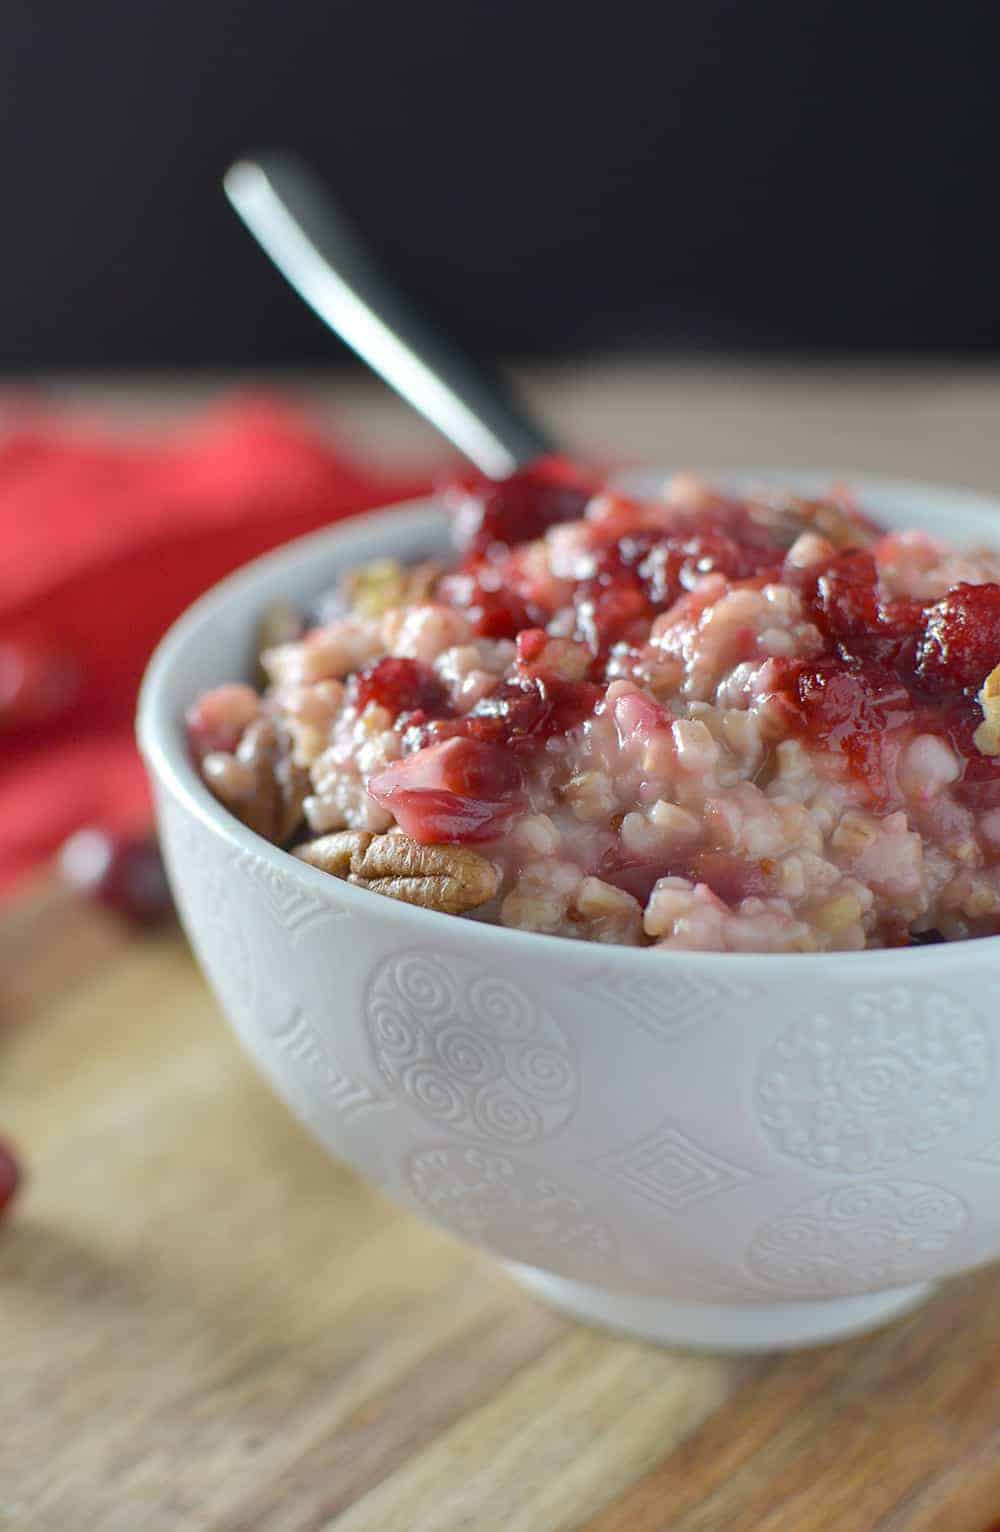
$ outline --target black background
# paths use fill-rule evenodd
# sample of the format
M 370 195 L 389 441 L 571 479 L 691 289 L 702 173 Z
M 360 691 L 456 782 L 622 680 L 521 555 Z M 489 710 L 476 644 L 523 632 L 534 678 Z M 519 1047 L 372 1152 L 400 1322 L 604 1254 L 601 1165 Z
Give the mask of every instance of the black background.
M 516 356 L 602 349 L 994 350 L 1000 347 L 998 152 L 1000 148 L 1000 6 L 994 0 L 899 4 L 889 0 L 606 0 L 601 5 L 461 0 L 292 0 L 5 0 L 0 10 L 0 367 L 5 371 L 104 366 L 293 362 L 327 359 L 338 351 L 241 232 L 217 187 L 226 164 L 244 150 L 288 147 L 310 155 L 393 270 L 472 345 Z

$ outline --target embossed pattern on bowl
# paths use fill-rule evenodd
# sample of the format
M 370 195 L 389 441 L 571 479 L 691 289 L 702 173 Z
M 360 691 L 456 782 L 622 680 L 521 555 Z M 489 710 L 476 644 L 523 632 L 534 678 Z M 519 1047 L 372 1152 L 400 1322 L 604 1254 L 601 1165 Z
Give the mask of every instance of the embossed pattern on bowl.
M 289 1104 L 330 1150 L 426 1217 L 536 1273 L 538 1286 L 578 1310 L 662 1338 L 711 1342 L 715 1315 L 723 1344 L 800 1343 L 865 1323 L 864 1294 L 874 1294 L 869 1321 L 886 1315 L 886 1290 L 911 1289 L 1000 1255 L 1000 938 L 909 951 L 774 957 L 637 952 L 520 933 L 413 909 L 337 882 L 258 839 L 219 808 L 186 762 L 180 724 L 184 706 L 198 691 L 244 668 L 256 613 L 277 592 L 311 600 L 338 569 L 379 554 L 418 555 L 440 538 L 440 513 L 420 505 L 306 539 L 238 574 L 194 607 L 162 644 L 144 687 L 139 733 L 156 791 L 164 847 L 183 920 L 207 976 L 246 1047 Z M 860 485 L 885 519 L 929 525 L 947 509 L 950 537 L 987 540 L 1000 507 L 942 490 Z

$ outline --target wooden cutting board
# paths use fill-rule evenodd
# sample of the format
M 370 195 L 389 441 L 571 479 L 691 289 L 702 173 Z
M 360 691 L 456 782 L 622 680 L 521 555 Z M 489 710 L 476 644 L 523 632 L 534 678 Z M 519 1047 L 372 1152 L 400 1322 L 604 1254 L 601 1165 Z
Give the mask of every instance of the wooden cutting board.
M 19 1140 L 31 1182 L 0 1234 L 0 1526 L 40 1532 L 320 1532 L 569 1532 L 875 1532 L 984 1532 L 1000 1515 L 1000 1284 L 994 1269 L 948 1284 L 925 1309 L 875 1336 L 812 1352 L 744 1361 L 671 1353 L 567 1323 L 520 1292 L 494 1263 L 404 1214 L 313 1144 L 243 1060 L 177 932 L 140 940 L 46 883 L 0 914 L 0 1128 Z

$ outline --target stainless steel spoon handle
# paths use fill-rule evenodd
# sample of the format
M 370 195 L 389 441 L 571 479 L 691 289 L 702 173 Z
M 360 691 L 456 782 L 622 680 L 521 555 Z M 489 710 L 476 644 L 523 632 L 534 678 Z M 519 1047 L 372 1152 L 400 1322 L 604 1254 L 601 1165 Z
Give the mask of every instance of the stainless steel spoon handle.
M 224 187 L 232 206 L 283 275 L 310 306 L 367 364 L 419 411 L 486 475 L 500 477 L 555 448 L 543 430 L 525 416 L 507 387 L 427 324 L 384 275 L 325 187 L 304 165 L 289 157 L 270 155 L 236 163 L 225 176 Z

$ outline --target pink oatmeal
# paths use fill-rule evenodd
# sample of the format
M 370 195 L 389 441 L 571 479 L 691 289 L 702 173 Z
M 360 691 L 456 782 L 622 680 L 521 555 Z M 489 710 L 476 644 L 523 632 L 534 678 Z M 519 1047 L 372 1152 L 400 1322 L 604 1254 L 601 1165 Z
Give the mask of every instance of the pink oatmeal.
M 449 491 L 459 555 L 456 564 L 376 562 L 352 573 L 311 626 L 284 608 L 263 617 L 262 691 L 236 683 L 201 696 L 188 713 L 189 744 L 210 791 L 254 830 L 334 875 L 400 899 L 517 928 L 597 941 L 715 951 L 799 952 L 883 947 L 1000 933 L 1000 552 L 960 552 L 920 532 L 881 532 L 842 490 L 814 502 L 780 494 L 735 500 L 685 475 L 642 502 L 608 490 L 565 461 L 551 459 L 500 483 L 467 483 Z

